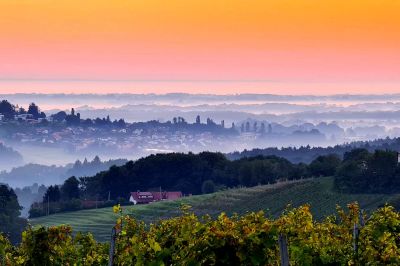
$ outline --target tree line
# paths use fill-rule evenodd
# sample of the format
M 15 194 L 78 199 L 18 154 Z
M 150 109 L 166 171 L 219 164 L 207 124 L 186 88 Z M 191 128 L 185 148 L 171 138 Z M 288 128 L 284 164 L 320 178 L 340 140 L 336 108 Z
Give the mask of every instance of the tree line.
M 400 170 L 399 157 L 398 152 L 386 150 L 387 151 L 378 150 L 371 152 L 365 149 L 355 149 L 344 154 L 344 157 L 342 162 L 338 168 L 335 175 L 335 185 L 338 190 L 349 193 L 396 193 L 400 192 Z
M 344 154 L 358 148 L 366 149 L 370 152 L 374 152 L 376 150 L 391 150 L 400 151 L 400 138 L 387 138 L 383 139 L 378 139 L 370 141 L 359 141 L 327 147 L 312 147 L 308 145 L 299 147 L 285 147 L 281 148 L 271 147 L 262 149 L 258 148 L 250 150 L 238 151 L 227 154 L 227 157 L 232 160 L 236 160 L 245 157 L 252 157 L 261 155 L 266 156 L 274 155 L 276 156 L 285 158 L 294 163 L 309 163 L 316 159 L 319 156 L 323 156 L 331 154 L 335 154 L 342 158 L 343 158 Z

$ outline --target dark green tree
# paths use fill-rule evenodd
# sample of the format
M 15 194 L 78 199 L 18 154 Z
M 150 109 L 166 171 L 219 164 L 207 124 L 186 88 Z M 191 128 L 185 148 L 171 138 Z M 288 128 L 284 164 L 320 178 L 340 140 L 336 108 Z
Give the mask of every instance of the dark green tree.
M 14 244 L 20 241 L 21 234 L 25 227 L 27 223 L 25 219 L 19 217 L 22 207 L 19 205 L 17 197 L 13 190 L 5 185 L 0 185 L 0 233 L 5 233 Z
M 75 176 L 71 176 L 73 177 L 68 178 L 61 187 L 60 193 L 61 191 L 61 199 L 64 200 L 78 199 L 80 195 L 79 182 L 79 181 Z
M 61 195 L 60 190 L 58 185 L 54 185 L 56 186 L 49 186 L 47 190 L 43 197 L 43 203 L 52 202 L 56 202 L 60 201 Z
M 32 115 L 33 118 L 36 119 L 40 117 L 40 113 L 39 108 L 35 103 L 31 103 L 29 106 L 28 111 L 27 113 L 31 115 Z
M 16 114 L 15 107 L 10 103 L 6 100 L 2 100 L 0 103 L 0 113 L 4 115 L 5 119 L 13 119 L 15 114 Z
M 317 157 L 314 161 L 312 161 L 309 167 L 310 171 L 310 173 L 314 176 L 333 176 L 341 162 L 341 160 L 337 155 L 331 154 L 332 155 L 321 156 Z

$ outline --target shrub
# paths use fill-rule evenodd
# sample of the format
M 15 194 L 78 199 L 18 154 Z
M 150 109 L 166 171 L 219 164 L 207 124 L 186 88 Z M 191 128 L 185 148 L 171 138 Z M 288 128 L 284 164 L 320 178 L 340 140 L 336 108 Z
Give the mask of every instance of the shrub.
M 114 212 L 121 213 L 115 226 L 116 232 L 114 258 L 114 265 L 280 265 L 280 254 L 278 238 L 283 235 L 287 239 L 290 265 L 400 265 L 400 215 L 393 207 L 385 206 L 375 211 L 367 218 L 365 212 L 360 218 L 360 210 L 358 204 L 349 204 L 346 210 L 338 208 L 337 214 L 328 217 L 322 221 L 315 221 L 307 205 L 292 209 L 288 209 L 277 219 L 269 219 L 263 212 L 249 213 L 243 216 L 234 215 L 230 217 L 223 213 L 214 219 L 209 216 L 199 217 L 190 212 L 189 206 L 182 206 L 183 216 L 162 220 L 154 224 L 147 225 L 129 216 L 123 215 L 120 205 L 114 207 Z M 23 239 L 20 245 L 13 247 L 6 238 L 0 236 L 0 257 L 4 265 L 105 265 L 108 260 L 109 245 L 95 242 L 91 234 L 78 234 L 74 236 L 70 227 L 65 225 L 57 227 L 29 229 L 23 233 Z M 356 224 L 361 227 L 359 237 L 353 238 L 353 229 Z M 364 227 L 361 219 L 366 221 Z

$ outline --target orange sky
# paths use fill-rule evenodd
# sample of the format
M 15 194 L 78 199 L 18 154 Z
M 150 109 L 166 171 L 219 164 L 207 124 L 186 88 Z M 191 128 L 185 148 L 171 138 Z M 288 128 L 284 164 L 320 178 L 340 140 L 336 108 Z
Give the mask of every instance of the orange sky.
M 160 93 L 178 91 L 228 93 L 236 92 L 314 94 L 400 92 L 400 0 L 189 0 L 56 0 L 0 0 L 0 92 L 100 92 L 156 92 Z

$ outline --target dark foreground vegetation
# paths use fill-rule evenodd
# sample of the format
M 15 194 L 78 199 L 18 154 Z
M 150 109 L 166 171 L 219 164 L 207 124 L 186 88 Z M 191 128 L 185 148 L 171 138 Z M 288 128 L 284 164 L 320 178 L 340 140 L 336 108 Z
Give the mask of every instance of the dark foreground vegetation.
M 21 207 L 18 202 L 17 197 L 13 190 L 9 188 L 5 185 L 0 185 L 0 232 L 2 232 L 9 236 L 9 238 L 14 244 L 20 240 L 20 236 L 25 227 L 26 227 L 27 223 L 26 219 L 20 218 L 20 213 Z M 0 247 L 1 250 L 1 244 Z
M 243 216 L 228 216 L 222 213 L 215 220 L 208 216 L 198 217 L 191 212 L 187 205 L 182 207 L 183 213 L 180 217 L 163 220 L 155 224 L 146 225 L 128 216 L 123 215 L 119 206 L 114 207 L 115 213 L 121 213 L 115 225 L 115 245 L 96 242 L 90 234 L 72 234 L 72 228 L 65 226 L 29 229 L 23 233 L 22 243 L 13 247 L 6 238 L 0 236 L 0 262 L 5 265 L 106 265 L 112 257 L 112 265 L 280 265 L 283 258 L 289 260 L 290 265 L 400 265 L 400 213 L 389 206 L 382 207 L 369 215 L 360 212 L 358 204 L 349 204 L 347 210 L 338 208 L 337 213 L 320 222 L 315 221 L 307 205 L 294 209 L 289 209 L 276 219 L 267 218 L 263 212 L 247 214 Z

